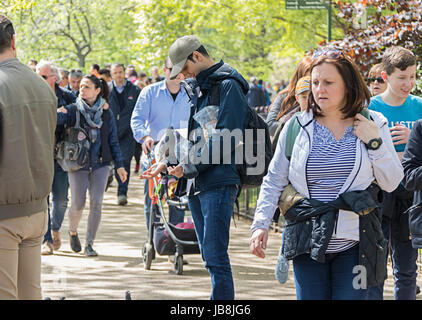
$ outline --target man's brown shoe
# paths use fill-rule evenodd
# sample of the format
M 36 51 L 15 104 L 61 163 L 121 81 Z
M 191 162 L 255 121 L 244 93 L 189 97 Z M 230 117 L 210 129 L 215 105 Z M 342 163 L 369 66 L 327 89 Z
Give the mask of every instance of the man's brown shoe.
M 59 249 L 61 246 L 61 241 L 60 232 L 58 231 L 52 231 L 53 247 L 54 250 L 59 250 Z

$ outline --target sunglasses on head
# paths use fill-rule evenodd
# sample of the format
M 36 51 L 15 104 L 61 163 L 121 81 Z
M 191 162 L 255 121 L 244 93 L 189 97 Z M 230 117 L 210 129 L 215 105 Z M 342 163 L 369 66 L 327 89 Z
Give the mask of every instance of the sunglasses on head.
M 375 78 L 368 78 L 368 83 L 371 83 L 377 81 L 379 83 L 384 83 L 384 79 L 381 77 L 377 77 Z
M 312 59 L 315 59 L 323 56 L 328 58 L 329 59 L 333 59 L 344 58 L 344 55 L 342 51 L 335 49 L 322 49 L 324 50 L 319 50 L 315 51 L 312 57 Z

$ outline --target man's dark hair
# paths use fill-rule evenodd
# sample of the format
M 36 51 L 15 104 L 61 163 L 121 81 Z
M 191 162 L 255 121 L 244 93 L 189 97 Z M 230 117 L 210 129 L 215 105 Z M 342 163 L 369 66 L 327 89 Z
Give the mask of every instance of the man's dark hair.
M 209 55 L 207 51 L 203 45 L 202 45 L 196 50 L 194 50 L 202 54 L 203 56 L 208 57 L 209 57 Z M 193 53 L 191 53 L 187 58 L 187 59 L 192 61 L 193 62 L 194 62 L 193 57 Z
M 6 16 L 2 15 L 0 15 L 0 53 L 3 53 L 6 49 L 10 49 L 12 44 L 12 38 L 15 33 L 12 23 Z
M 29 63 L 32 63 L 36 65 L 38 64 L 38 61 L 35 59 L 29 59 Z
M 100 70 L 100 66 L 97 64 L 92 64 L 91 67 L 96 70 L 99 71 Z
M 123 68 L 123 71 L 127 70 L 126 69 L 124 64 L 120 63 L 114 63 L 111 65 L 111 69 L 116 68 L 114 67 L 119 67 Z
M 69 74 L 69 77 L 72 78 L 76 79 L 78 78 L 82 78 L 83 76 L 83 74 L 81 70 L 79 69 L 72 69 Z
M 98 71 L 100 75 L 104 75 L 109 78 L 110 76 L 111 78 L 111 74 L 109 69 L 108 69 L 105 68 L 101 69 Z
M 261 79 L 259 79 L 258 82 L 259 85 L 262 85 L 263 84 L 263 80 Z

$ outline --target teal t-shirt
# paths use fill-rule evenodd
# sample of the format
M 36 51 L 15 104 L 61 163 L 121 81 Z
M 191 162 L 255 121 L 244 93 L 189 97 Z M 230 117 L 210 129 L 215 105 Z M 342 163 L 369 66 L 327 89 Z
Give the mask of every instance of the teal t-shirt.
M 417 120 L 422 119 L 422 98 L 413 95 L 409 95 L 405 102 L 399 106 L 392 106 L 387 104 L 381 99 L 380 94 L 371 98 L 369 109 L 382 113 L 388 120 L 388 124 L 390 128 L 394 126 L 398 123 L 406 126 L 407 128 L 412 129 L 414 124 Z M 399 145 L 395 145 L 396 152 L 404 152 L 406 144 L 401 144 Z

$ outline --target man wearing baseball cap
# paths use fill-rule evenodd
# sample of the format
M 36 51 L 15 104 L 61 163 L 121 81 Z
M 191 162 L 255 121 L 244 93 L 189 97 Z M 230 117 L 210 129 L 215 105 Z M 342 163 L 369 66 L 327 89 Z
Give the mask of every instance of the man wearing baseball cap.
M 230 148 L 230 164 L 223 160 L 223 152 L 220 152 L 219 162 L 213 159 L 213 155 L 222 149 L 224 140 L 221 136 L 213 135 L 201 150 L 201 155 L 205 154 L 208 161 L 204 161 L 197 164 L 180 164 L 175 167 L 169 167 L 169 173 L 179 177 L 194 178 L 194 182 L 188 190 L 189 205 L 192 215 L 203 259 L 211 277 L 212 288 L 211 299 L 220 300 L 229 300 L 234 299 L 234 286 L 228 251 L 230 224 L 235 200 L 237 196 L 240 180 L 235 161 L 235 146 L 233 142 Z M 191 98 L 192 107 L 188 129 L 189 137 L 194 130 L 201 128 L 199 124 L 193 120 L 193 115 L 202 109 L 212 104 L 218 104 L 219 108 L 215 131 L 245 129 L 249 112 L 246 96 L 249 89 L 248 82 L 234 69 L 223 61 L 215 62 L 201 43 L 195 36 L 189 35 L 177 39 L 170 48 L 169 54 L 173 67 L 170 78 L 195 78 L 199 90 L 195 89 Z M 220 150 L 212 150 L 213 145 L 220 145 Z M 219 102 L 214 102 L 217 95 Z M 214 90 L 220 93 L 216 95 Z

